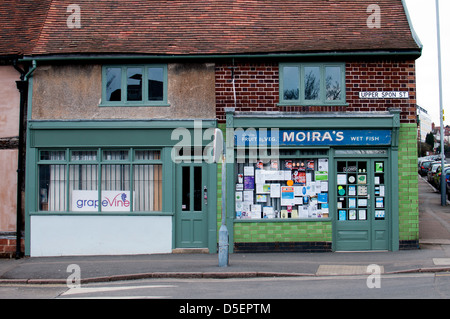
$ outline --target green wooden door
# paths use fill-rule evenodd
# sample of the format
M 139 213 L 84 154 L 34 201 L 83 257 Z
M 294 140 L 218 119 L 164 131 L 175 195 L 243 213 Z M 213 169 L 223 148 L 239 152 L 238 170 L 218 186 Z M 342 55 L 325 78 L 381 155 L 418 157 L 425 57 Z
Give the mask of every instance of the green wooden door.
M 207 167 L 203 162 L 202 164 L 178 164 L 176 170 L 176 232 L 175 236 L 176 240 L 176 248 L 204 248 L 208 247 L 207 236 L 207 204 L 208 188 Z
M 335 161 L 336 175 L 336 209 L 335 232 L 335 250 L 340 251 L 375 250 L 387 250 L 389 247 L 389 223 L 390 215 L 388 199 L 389 199 L 389 186 L 386 165 L 386 161 L 382 159 L 340 159 Z

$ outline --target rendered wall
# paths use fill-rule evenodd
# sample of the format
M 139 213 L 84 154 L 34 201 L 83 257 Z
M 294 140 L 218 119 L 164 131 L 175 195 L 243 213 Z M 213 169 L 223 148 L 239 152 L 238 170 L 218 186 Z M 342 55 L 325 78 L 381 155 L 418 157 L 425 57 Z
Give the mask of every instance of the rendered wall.
M 48 216 L 31 216 L 31 227 L 30 257 L 45 256 L 99 255 L 153 254 L 158 253 L 170 253 L 172 249 L 172 216 L 167 216 Z
M 200 118 L 209 119 L 215 118 L 214 69 L 214 64 L 206 63 L 202 64 L 168 64 L 168 102 L 171 106 L 113 107 L 100 107 L 102 79 L 102 65 L 42 65 L 38 67 L 33 76 L 33 94 L 32 119 L 53 119 L 57 120 L 84 119 L 94 120 L 99 119 L 186 119 Z
M 0 66 L 0 138 L 9 137 L 17 137 L 19 130 L 19 111 L 20 95 L 15 82 L 16 81 L 20 80 L 19 73 L 11 66 Z
M 18 150 L 0 150 L 0 175 L 1 179 L 0 186 L 0 232 L 16 232 L 16 216 L 17 184 L 17 162 Z
M 15 253 L 16 247 L 16 234 L 17 196 L 17 176 L 18 154 L 18 146 L 20 103 L 20 95 L 16 85 L 16 81 L 20 80 L 19 73 L 11 66 L 0 66 L 0 164 L 0 178 L 1 176 L 0 188 L 0 256 L 10 257 Z

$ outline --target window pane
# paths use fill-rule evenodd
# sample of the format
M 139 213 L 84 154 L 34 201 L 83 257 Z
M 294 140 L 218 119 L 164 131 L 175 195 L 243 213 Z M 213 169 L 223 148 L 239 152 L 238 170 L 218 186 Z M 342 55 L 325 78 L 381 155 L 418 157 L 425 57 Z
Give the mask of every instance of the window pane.
M 158 68 L 154 67 L 155 68 L 148 68 L 148 99 L 151 101 L 161 101 L 163 100 L 164 92 L 164 69 L 159 67 Z
M 121 101 L 121 68 L 106 68 L 106 97 L 107 101 Z
M 194 211 L 201 211 L 202 209 L 202 203 L 203 199 L 202 194 L 203 189 L 202 188 L 202 167 L 194 167 Z
M 162 211 L 162 165 L 134 165 L 134 211 Z
M 72 151 L 71 160 L 76 161 L 93 161 L 97 160 L 97 151 Z
M 326 99 L 329 100 L 341 100 L 341 68 L 339 67 L 326 67 L 325 71 L 326 73 Z
M 190 191 L 190 167 L 182 167 L 182 211 L 190 211 L 190 200 L 191 196 Z
M 298 100 L 299 98 L 299 89 L 300 85 L 299 80 L 300 80 L 299 69 L 298 67 L 283 67 L 283 99 L 286 100 Z
M 39 168 L 39 211 L 66 211 L 66 165 L 41 165 Z
M 130 190 L 130 166 L 119 164 L 117 165 L 102 165 L 102 182 L 101 187 L 102 191 L 101 206 L 102 211 L 131 211 Z
M 128 151 L 104 151 L 103 154 L 103 160 L 128 160 Z
M 160 151 L 142 150 L 143 151 L 139 150 L 135 151 L 135 160 L 161 160 Z
M 305 89 L 305 100 L 318 100 L 320 96 L 320 68 L 318 67 L 305 67 L 305 77 L 304 81 Z
M 98 201 L 98 165 L 71 165 L 69 168 L 69 191 L 71 212 L 72 211 L 97 212 L 99 204 Z
M 128 68 L 127 71 L 127 101 L 142 101 L 142 68 Z
M 41 151 L 40 154 L 40 160 L 54 160 L 52 161 L 61 160 L 65 160 L 65 151 Z

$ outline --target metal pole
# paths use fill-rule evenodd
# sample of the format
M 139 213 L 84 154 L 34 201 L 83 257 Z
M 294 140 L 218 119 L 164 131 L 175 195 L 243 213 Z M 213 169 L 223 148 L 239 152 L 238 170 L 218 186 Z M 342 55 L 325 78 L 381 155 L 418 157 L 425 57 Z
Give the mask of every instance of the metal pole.
M 438 55 L 438 63 L 439 85 L 439 93 L 440 115 L 440 133 L 441 155 L 441 176 L 440 180 L 441 200 L 441 205 L 446 207 L 446 185 L 444 167 L 445 169 L 445 164 L 444 141 L 444 136 L 443 131 L 444 133 L 443 112 L 442 90 L 442 86 L 441 55 L 440 30 L 439 4 L 439 0 L 436 0 L 436 15 L 437 33 Z
M 226 148 L 222 133 L 219 129 L 216 136 L 223 143 L 222 166 L 222 184 L 221 188 L 222 192 L 222 212 L 221 216 L 222 220 L 220 229 L 219 230 L 219 267 L 227 267 L 229 262 L 229 240 L 228 231 L 226 225 L 226 159 L 225 154 Z

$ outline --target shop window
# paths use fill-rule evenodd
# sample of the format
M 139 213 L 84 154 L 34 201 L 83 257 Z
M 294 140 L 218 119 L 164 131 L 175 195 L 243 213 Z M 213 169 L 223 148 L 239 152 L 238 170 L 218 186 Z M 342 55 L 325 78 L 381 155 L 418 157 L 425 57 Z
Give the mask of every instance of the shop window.
M 66 165 L 61 165 L 54 164 L 50 165 L 41 165 L 39 168 L 39 209 L 43 211 L 65 211 L 66 207 L 66 175 Z
M 259 161 L 252 163 L 248 160 L 244 163 L 236 163 L 236 169 L 235 210 L 237 219 L 314 219 L 329 218 L 328 175 L 328 158 L 295 158 L 290 158 L 286 158 L 269 160 L 265 162 Z
M 39 164 L 39 211 L 60 212 L 64 211 L 81 212 L 103 212 L 162 211 L 162 164 L 160 151 L 150 150 L 68 150 L 66 151 L 41 151 Z M 66 160 L 66 152 L 71 153 L 70 160 Z M 98 154 L 102 154 L 101 161 Z
M 76 210 L 82 209 L 86 212 L 98 212 L 98 205 L 94 204 L 96 199 L 98 202 L 98 165 L 94 164 L 89 164 L 87 165 L 69 165 L 69 194 L 71 206 L 70 210 Z M 88 203 L 83 202 L 83 199 L 90 200 L 88 199 L 94 200 L 90 206 Z M 62 192 L 60 195 L 65 196 Z
M 101 106 L 167 106 L 167 65 L 146 65 L 136 66 L 132 65 L 124 66 L 104 66 L 102 73 L 102 99 Z
M 340 63 L 334 64 L 311 64 L 289 63 L 280 64 L 280 105 L 322 105 L 345 104 L 345 65 Z

